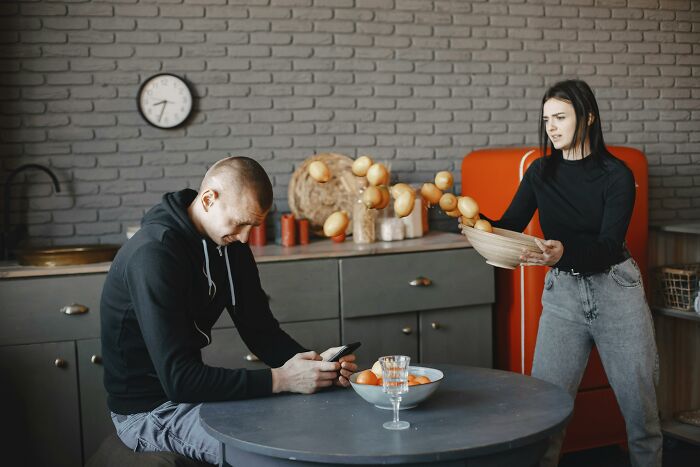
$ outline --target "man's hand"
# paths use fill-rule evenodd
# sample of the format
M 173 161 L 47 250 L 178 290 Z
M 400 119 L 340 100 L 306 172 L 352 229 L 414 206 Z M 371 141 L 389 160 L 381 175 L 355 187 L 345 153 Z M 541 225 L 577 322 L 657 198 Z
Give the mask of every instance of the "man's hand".
M 321 360 L 321 356 L 313 351 L 297 354 L 286 362 L 282 367 L 272 369 L 272 385 L 273 393 L 283 392 L 287 391 L 308 394 L 312 393 L 321 388 L 331 386 L 337 377 L 337 373 L 341 367 L 341 363 L 335 362 L 326 362 Z
M 555 240 L 548 240 L 542 241 L 538 239 L 535 239 L 536 244 L 540 249 L 542 253 L 537 253 L 524 249 L 520 257 L 520 260 L 527 265 L 540 265 L 553 266 L 559 261 L 563 254 L 564 250 L 563 244 L 559 241 Z
M 353 373 L 357 371 L 357 366 L 354 362 L 356 358 L 354 354 L 350 354 L 340 358 L 341 369 L 337 379 L 334 380 L 334 384 L 338 386 L 346 387 L 350 386 L 349 378 Z M 332 356 L 339 351 L 343 347 L 332 347 L 320 354 L 324 361 Z

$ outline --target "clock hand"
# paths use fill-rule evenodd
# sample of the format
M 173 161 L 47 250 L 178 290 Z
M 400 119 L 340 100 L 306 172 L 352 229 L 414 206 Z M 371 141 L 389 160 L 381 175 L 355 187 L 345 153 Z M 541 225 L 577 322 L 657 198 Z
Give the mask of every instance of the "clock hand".
M 162 101 L 163 107 L 162 105 L 161 113 L 160 113 L 158 121 L 160 122 L 162 118 L 164 110 L 167 105 L 168 101 L 164 101 L 166 100 Z

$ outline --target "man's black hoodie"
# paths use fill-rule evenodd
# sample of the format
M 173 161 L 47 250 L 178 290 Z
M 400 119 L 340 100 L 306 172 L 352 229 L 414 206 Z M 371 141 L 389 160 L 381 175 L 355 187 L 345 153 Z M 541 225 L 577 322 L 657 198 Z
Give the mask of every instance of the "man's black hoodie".
M 101 302 L 101 331 L 105 386 L 108 393 L 108 406 L 112 412 L 123 415 L 148 411 L 167 401 L 196 403 L 257 397 L 272 394 L 271 370 L 226 369 L 207 366 L 202 362 L 201 349 L 211 343 L 211 330 L 224 308 L 228 310 L 239 333 L 248 348 L 270 367 L 278 367 L 295 354 L 305 350 L 282 330 L 270 311 L 266 295 L 261 287 L 256 263 L 248 245 L 238 242 L 222 248 L 197 232 L 186 210 L 198 193 L 188 189 L 164 195 L 163 200 L 144 216 L 141 228 L 119 251 L 112 264 L 104 286 Z

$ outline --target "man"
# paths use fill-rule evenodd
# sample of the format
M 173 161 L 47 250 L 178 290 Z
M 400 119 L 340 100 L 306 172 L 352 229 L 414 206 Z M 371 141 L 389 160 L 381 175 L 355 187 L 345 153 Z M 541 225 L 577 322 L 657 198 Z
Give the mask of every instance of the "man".
M 338 349 L 329 349 L 320 355 L 305 349 L 282 330 L 270 311 L 266 296 L 261 286 L 255 260 L 246 242 L 251 228 L 261 223 L 272 205 L 272 188 L 268 176 L 256 161 L 243 157 L 231 157 L 219 161 L 206 173 L 198 192 L 187 189 L 165 195 L 161 203 L 150 210 L 143 219 L 141 228 L 120 250 L 113 262 L 106 280 L 101 301 L 101 336 L 108 404 L 120 439 L 130 448 L 137 451 L 171 451 L 214 464 L 220 461 L 219 443 L 202 429 L 198 414 L 202 402 L 254 398 L 284 391 L 310 393 L 333 384 L 349 386 L 348 378 L 356 369 L 353 355 L 343 357 L 339 363 L 324 361 Z M 225 307 L 228 311 L 247 347 L 272 369 L 257 370 L 216 368 L 204 365 L 200 350 L 211 343 L 211 329 Z

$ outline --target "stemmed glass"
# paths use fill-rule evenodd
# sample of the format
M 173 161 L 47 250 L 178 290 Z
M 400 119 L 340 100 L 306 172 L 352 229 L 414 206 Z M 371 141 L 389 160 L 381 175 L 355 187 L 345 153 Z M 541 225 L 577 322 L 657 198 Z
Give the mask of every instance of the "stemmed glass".
M 382 368 L 382 378 L 383 392 L 389 395 L 392 404 L 393 412 L 393 420 L 384 423 L 383 428 L 391 430 L 400 430 L 407 429 L 411 424 L 406 421 L 399 421 L 399 407 L 401 400 L 401 394 L 408 392 L 408 369 L 410 361 L 410 357 L 401 355 L 379 357 L 379 361 Z

